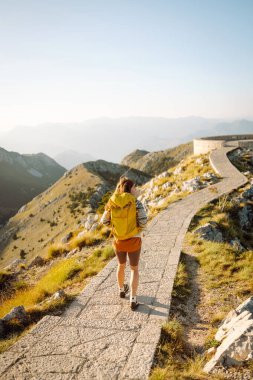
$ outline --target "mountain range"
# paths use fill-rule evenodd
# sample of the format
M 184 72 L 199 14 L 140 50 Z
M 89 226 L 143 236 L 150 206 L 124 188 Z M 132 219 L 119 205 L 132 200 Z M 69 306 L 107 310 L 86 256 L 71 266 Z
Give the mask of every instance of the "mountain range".
M 89 155 L 96 159 L 102 159 L 113 162 L 119 162 L 130 152 L 136 149 L 151 151 L 164 150 L 190 141 L 194 138 L 201 136 L 240 133 L 253 133 L 253 121 L 247 120 L 228 121 L 220 119 L 211 119 L 196 117 L 179 118 L 175 119 L 152 117 L 128 117 L 115 119 L 105 118 L 93 119 L 80 123 L 44 124 L 33 127 L 25 127 L 20 126 L 8 131 L 0 132 L 0 145 L 8 150 L 14 150 L 19 152 L 34 153 L 41 151 L 57 160 L 57 156 L 65 152 L 72 151 L 72 156 Z M 79 163 L 86 161 L 83 156 L 74 160 L 70 157 L 58 162 L 68 168 Z

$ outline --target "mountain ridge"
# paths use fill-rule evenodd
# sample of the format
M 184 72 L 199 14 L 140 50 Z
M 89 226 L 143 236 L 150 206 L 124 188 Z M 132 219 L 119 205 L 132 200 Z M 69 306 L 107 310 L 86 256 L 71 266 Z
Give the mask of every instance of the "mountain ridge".
M 19 258 L 19 252 L 25 252 L 28 261 L 32 259 L 39 252 L 41 256 L 46 256 L 49 246 L 54 243 L 55 239 L 59 240 L 72 230 L 78 230 L 82 231 L 87 215 L 94 213 L 97 209 L 102 198 L 107 192 L 113 190 L 120 177 L 126 173 L 135 183 L 140 185 L 145 183 L 151 179 L 151 176 L 134 169 L 118 164 L 107 162 L 103 160 L 98 160 L 81 164 L 68 171 L 51 186 L 23 206 L 8 222 L 0 231 L 1 266 L 5 266 L 15 259 Z
M 171 167 L 174 166 L 187 156 L 193 153 L 193 144 L 194 143 L 190 142 L 185 144 L 181 144 L 176 147 L 164 150 L 152 152 L 149 152 L 141 150 L 136 150 L 124 157 L 121 163 L 142 171 L 143 172 L 153 176 L 167 170 Z
M 0 209 L 0 224 L 5 222 L 10 217 L 15 214 L 22 205 L 26 203 L 46 189 L 63 175 L 66 170 L 55 161 L 44 153 L 32 154 L 20 154 L 16 152 L 9 152 L 3 148 L 0 148 L 0 177 L 1 181 L 0 190 L 0 196 L 1 200 Z

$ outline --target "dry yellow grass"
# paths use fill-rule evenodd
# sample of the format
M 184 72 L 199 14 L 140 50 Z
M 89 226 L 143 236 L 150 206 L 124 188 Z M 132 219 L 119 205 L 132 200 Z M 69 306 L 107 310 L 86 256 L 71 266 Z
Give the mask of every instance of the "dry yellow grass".
M 35 199 L 28 203 L 27 208 L 24 212 L 15 215 L 10 221 L 10 227 L 14 227 L 21 223 L 19 231 L 17 233 L 18 239 L 9 241 L 8 245 L 2 250 L 1 256 L 0 267 L 4 268 L 17 258 L 20 258 L 20 252 L 22 249 L 27 253 L 26 258 L 28 262 L 35 256 L 39 254 L 44 257 L 47 255 L 48 247 L 58 241 L 69 232 L 76 229 L 78 220 L 82 219 L 85 214 L 85 210 L 80 209 L 74 217 L 66 206 L 69 201 L 69 197 L 68 193 L 72 193 L 75 190 L 86 192 L 89 187 L 94 188 L 97 184 L 101 183 L 101 180 L 87 171 L 81 164 L 75 170 L 70 177 L 63 177 L 59 180 L 50 188 Z M 67 196 L 63 197 L 64 193 Z
M 13 296 L 13 297 L 5 301 L 1 304 L 0 317 L 2 317 L 9 312 L 12 308 L 17 306 L 22 305 L 26 308 L 32 307 L 43 300 L 45 297 L 50 295 L 57 291 L 62 285 L 67 280 L 73 277 L 77 272 L 81 270 L 81 266 L 79 262 L 73 258 L 65 259 L 57 263 L 49 269 L 48 273 L 39 280 L 36 285 L 30 288 L 23 290 L 17 291 Z

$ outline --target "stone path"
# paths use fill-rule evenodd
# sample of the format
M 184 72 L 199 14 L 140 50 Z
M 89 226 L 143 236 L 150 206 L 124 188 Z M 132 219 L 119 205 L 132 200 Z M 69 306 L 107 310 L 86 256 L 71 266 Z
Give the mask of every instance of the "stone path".
M 134 312 L 130 311 L 128 299 L 122 300 L 117 296 L 118 292 L 115 279 L 116 267 L 115 258 L 95 277 L 61 317 L 45 316 L 33 330 L 20 340 L 9 350 L 0 356 L 0 373 L 1 379 L 16 380 L 32 379 L 39 380 L 128 379 L 147 379 L 150 371 L 156 347 L 160 337 L 161 326 L 168 318 L 172 289 L 180 254 L 182 243 L 190 222 L 195 213 L 208 202 L 245 184 L 247 180 L 242 174 L 237 171 L 227 158 L 226 153 L 234 148 L 229 147 L 212 152 L 210 159 L 215 170 L 222 175 L 223 180 L 219 183 L 190 195 L 186 198 L 173 204 L 155 218 L 148 227 L 143 242 L 143 248 L 140 267 L 139 301 L 143 304 Z

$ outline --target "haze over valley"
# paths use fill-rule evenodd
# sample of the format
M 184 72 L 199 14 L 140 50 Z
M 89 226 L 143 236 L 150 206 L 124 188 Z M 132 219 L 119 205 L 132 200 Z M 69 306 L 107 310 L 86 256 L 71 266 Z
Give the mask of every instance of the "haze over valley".
M 189 141 L 196 137 L 238 133 L 253 133 L 253 122 L 250 120 L 241 120 L 229 121 L 217 119 L 212 119 L 196 117 L 178 118 L 171 119 L 167 118 L 145 117 L 127 117 L 123 118 L 101 118 L 88 120 L 82 123 L 51 123 L 30 127 L 18 127 L 5 131 L 0 132 L 0 146 L 8 150 L 12 150 L 21 153 L 35 153 L 42 152 L 53 158 L 61 165 L 69 169 L 80 163 L 97 159 L 103 159 L 109 161 L 118 163 L 128 154 L 132 151 L 138 149 L 150 151 L 154 151 L 167 149 Z

